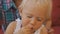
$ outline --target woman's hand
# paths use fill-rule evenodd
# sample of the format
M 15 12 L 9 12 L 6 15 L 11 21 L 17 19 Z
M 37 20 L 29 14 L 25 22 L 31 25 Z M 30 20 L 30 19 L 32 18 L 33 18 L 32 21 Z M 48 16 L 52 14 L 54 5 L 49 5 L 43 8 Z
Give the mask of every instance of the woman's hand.
M 52 29 L 49 29 L 48 34 L 54 34 L 54 29 L 50 28 Z
M 46 27 L 43 27 L 41 30 L 40 34 L 54 34 L 54 30 L 52 28 L 48 30 Z

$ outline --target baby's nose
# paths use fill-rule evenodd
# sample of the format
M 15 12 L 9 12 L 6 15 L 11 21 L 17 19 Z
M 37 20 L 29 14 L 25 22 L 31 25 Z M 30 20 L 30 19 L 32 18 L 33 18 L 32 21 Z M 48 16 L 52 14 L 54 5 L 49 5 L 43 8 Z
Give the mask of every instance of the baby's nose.
M 36 23 L 36 19 L 32 19 L 30 22 L 30 24 L 34 26 Z

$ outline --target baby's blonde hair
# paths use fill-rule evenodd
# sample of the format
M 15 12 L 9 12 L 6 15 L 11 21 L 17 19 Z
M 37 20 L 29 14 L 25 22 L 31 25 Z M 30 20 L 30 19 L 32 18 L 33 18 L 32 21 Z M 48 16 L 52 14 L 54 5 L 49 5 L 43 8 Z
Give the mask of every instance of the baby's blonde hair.
M 21 9 L 25 8 L 25 6 L 29 5 L 29 1 L 30 3 L 30 4 L 35 6 L 38 5 L 40 5 L 38 6 L 44 8 L 44 6 L 47 6 L 48 8 L 48 12 L 46 13 L 46 17 L 49 18 L 51 18 L 51 14 L 52 6 L 52 0 L 22 0 L 22 2 L 20 6 L 17 8 L 21 8 Z

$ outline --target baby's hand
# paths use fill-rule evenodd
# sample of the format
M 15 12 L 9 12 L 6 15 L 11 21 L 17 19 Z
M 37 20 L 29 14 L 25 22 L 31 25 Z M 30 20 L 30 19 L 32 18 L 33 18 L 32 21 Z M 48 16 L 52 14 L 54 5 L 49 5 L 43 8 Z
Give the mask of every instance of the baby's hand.
M 44 26 L 41 30 L 40 34 L 54 34 L 54 30 L 53 29 L 49 29 L 49 30 L 45 27 Z
M 48 34 L 48 29 L 47 31 L 46 27 L 43 27 L 40 32 L 40 34 Z
M 48 34 L 54 34 L 54 29 L 52 27 L 50 30 L 49 28 Z
M 18 34 L 33 34 L 33 31 L 32 26 L 27 25 L 27 26 L 21 28 L 17 33 Z

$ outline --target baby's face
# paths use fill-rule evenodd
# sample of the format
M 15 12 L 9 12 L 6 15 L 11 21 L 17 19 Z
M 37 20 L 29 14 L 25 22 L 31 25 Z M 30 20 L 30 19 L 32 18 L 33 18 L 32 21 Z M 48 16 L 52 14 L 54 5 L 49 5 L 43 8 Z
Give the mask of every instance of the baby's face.
M 28 25 L 32 26 L 34 30 L 37 30 L 39 27 L 40 29 L 40 27 L 44 22 L 46 18 L 45 17 L 45 13 L 46 15 L 47 8 L 34 7 L 27 7 L 23 9 L 21 14 L 22 20 L 22 26 L 24 26 Z

